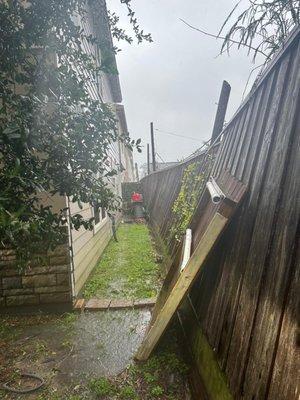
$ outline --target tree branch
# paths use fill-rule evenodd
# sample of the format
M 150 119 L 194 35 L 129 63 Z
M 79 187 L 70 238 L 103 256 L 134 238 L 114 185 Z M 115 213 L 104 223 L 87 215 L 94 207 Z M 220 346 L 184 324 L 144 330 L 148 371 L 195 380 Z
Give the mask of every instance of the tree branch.
M 225 37 L 213 34 L 210 33 L 198 28 L 193 26 L 184 20 L 180 18 L 181 21 L 186 25 L 192 29 L 197 31 L 207 36 L 217 39 L 227 40 L 229 42 L 236 44 L 240 46 L 243 46 L 248 48 L 263 55 L 264 57 L 268 58 L 268 55 L 262 51 L 251 46 L 234 40 L 232 39 L 225 38 Z

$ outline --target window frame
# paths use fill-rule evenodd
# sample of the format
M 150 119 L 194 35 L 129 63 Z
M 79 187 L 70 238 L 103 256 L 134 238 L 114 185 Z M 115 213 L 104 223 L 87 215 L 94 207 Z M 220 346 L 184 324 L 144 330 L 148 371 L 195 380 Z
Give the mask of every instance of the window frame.
M 104 226 L 108 219 L 108 214 L 106 210 L 101 207 L 98 207 L 99 218 L 99 222 L 97 223 L 94 222 L 94 225 L 93 230 L 94 234 L 95 234 Z M 95 206 L 93 206 L 92 209 L 92 214 L 95 219 Z M 103 218 L 103 211 L 105 216 Z

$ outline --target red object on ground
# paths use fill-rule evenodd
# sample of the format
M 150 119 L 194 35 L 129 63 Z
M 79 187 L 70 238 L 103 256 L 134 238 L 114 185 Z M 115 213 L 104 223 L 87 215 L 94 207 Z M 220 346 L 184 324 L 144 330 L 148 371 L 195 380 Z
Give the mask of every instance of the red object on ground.
M 141 194 L 139 193 L 134 192 L 131 197 L 131 200 L 134 202 L 142 202 L 143 200 L 143 198 Z

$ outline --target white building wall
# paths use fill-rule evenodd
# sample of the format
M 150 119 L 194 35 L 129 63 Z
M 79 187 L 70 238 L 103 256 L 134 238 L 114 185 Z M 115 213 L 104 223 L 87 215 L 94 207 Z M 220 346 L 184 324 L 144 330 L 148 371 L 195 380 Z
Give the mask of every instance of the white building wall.
M 83 228 L 77 231 L 73 229 L 71 231 L 71 241 L 73 250 L 74 284 L 74 295 L 78 295 L 89 275 L 97 263 L 103 251 L 107 245 L 112 235 L 111 221 L 107 215 L 92 231 L 88 231 Z M 109 164 L 108 168 L 115 169 L 119 169 L 119 174 L 113 177 L 109 178 L 109 185 L 117 196 L 121 196 L 121 184 L 125 176 L 125 172 L 120 170 L 120 161 L 126 167 L 125 153 L 123 144 L 115 143 L 110 145 L 109 156 Z M 106 74 L 102 72 L 100 81 L 94 81 L 89 85 L 89 89 L 91 97 L 113 105 L 114 110 L 114 95 L 110 77 Z M 80 213 L 86 219 L 93 217 L 93 208 L 88 204 L 83 204 L 81 210 L 76 203 L 70 202 L 70 214 Z M 88 34 L 96 35 L 93 20 L 94 16 L 89 12 L 83 25 L 84 30 Z M 84 44 L 86 52 L 101 56 L 96 45 L 92 45 L 87 42 Z M 122 128 L 120 122 L 118 124 L 119 131 L 122 132 Z

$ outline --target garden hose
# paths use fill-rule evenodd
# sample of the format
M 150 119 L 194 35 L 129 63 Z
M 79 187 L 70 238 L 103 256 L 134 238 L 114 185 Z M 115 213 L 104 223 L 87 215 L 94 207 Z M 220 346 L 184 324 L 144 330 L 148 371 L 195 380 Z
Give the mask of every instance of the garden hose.
M 25 373 L 21 373 L 20 376 L 23 377 L 32 378 L 38 381 L 39 383 L 38 385 L 33 388 L 24 389 L 20 389 L 16 388 L 10 386 L 11 381 L 6 382 L 2 387 L 6 390 L 13 393 L 24 394 L 30 393 L 35 391 L 41 388 L 45 383 L 44 379 L 34 374 Z

